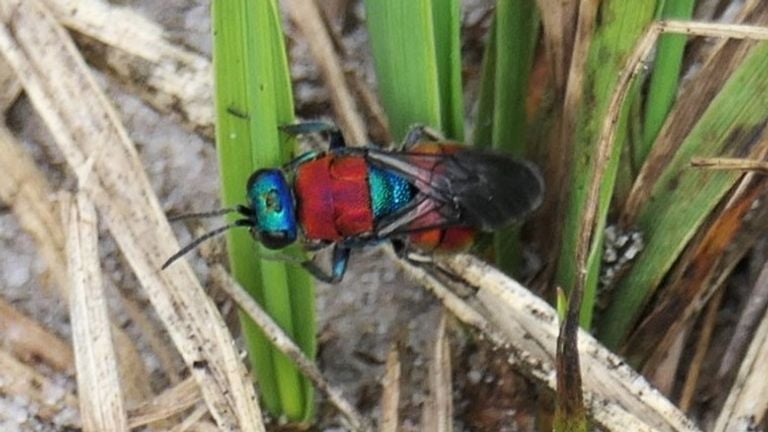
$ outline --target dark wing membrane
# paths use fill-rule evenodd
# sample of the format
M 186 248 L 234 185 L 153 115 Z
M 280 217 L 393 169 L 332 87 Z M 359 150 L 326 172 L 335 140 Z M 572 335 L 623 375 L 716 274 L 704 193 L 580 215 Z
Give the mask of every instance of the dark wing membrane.
M 392 170 L 408 178 L 420 190 L 419 197 L 431 205 L 408 206 L 391 217 L 397 219 L 388 224 L 398 226 L 390 232 L 401 232 L 456 225 L 467 225 L 486 231 L 496 230 L 522 218 L 541 204 L 544 192 L 544 184 L 537 168 L 529 162 L 516 160 L 504 154 L 468 149 L 448 154 L 439 154 L 404 152 L 386 152 L 370 150 L 367 157 L 371 163 L 385 169 Z M 419 220 L 428 221 L 430 225 L 420 224 Z M 441 218 L 435 218 L 436 213 Z
M 506 155 L 473 151 L 467 151 L 456 155 L 454 159 L 457 169 L 473 172 L 472 181 L 467 182 L 457 181 L 452 182 L 455 195 L 463 211 L 463 218 L 472 225 L 484 230 L 496 230 L 524 217 L 539 207 L 543 200 L 544 190 L 543 180 L 537 168 L 529 162 L 516 160 Z

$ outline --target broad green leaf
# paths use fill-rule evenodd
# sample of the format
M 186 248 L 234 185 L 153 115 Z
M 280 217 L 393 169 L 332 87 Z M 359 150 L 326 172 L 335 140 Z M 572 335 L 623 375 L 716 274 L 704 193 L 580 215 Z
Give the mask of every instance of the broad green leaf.
M 437 64 L 440 100 L 442 131 L 446 136 L 462 142 L 464 134 L 464 116 L 460 34 L 461 20 L 460 2 L 452 0 L 442 0 L 436 2 L 432 7 L 435 50 Z
M 656 55 L 645 105 L 645 114 L 642 140 L 637 144 L 634 160 L 638 166 L 643 163 L 671 108 L 677 94 L 680 74 L 687 37 L 683 35 L 665 34 L 660 37 L 657 47 Z M 690 19 L 696 0 L 665 0 L 661 13 L 661 19 Z
M 580 106 L 577 110 L 576 126 L 571 154 L 570 180 L 566 182 L 570 192 L 566 209 L 561 250 L 558 262 L 557 283 L 568 291 L 574 287 L 577 275 L 576 263 L 574 259 L 580 234 L 581 219 L 585 209 L 588 186 L 594 176 L 597 144 L 600 131 L 607 114 L 610 99 L 615 91 L 618 78 L 637 42 L 653 18 L 656 2 L 627 2 L 619 0 L 606 0 L 601 5 L 598 27 L 590 48 Z M 599 269 L 599 260 L 603 229 L 613 191 L 619 156 L 626 137 L 626 108 L 622 114 L 612 155 L 601 185 L 597 223 L 588 265 L 588 277 L 582 306 L 581 325 L 586 328 L 590 327 Z
M 692 157 L 749 156 L 764 135 L 768 110 L 768 43 L 762 43 L 751 49 L 748 56 L 728 80 L 656 179 L 650 196 L 634 221 L 645 237 L 646 245 L 628 274 L 618 286 L 612 303 L 601 321 L 599 335 L 607 346 L 617 348 L 622 342 L 642 307 L 708 215 L 740 176 L 739 172 L 715 172 L 689 168 Z
M 483 73 L 473 140 L 473 145 L 479 148 L 493 148 L 521 158 L 526 155 L 526 98 L 528 91 L 528 80 L 532 64 L 535 44 L 538 39 L 538 16 L 534 0 L 517 1 L 501 0 L 498 4 L 489 36 L 489 40 L 483 60 Z M 515 226 L 497 232 L 494 238 L 496 261 L 500 268 L 509 274 L 513 274 L 519 267 L 520 256 L 518 239 L 519 231 Z
M 457 0 L 390 0 L 386 1 L 366 0 L 367 21 L 378 84 L 378 92 L 388 116 L 391 130 L 396 140 L 401 140 L 412 125 L 422 123 L 441 131 L 449 138 L 461 140 L 463 136 L 463 106 L 460 79 L 461 75 L 458 33 L 459 6 Z
M 217 122 L 216 135 L 222 183 L 222 201 L 225 206 L 245 203 L 245 183 L 252 172 L 261 167 L 278 166 L 290 155 L 295 143 L 288 137 L 278 132 L 278 126 L 294 121 L 291 84 L 276 1 L 216 0 L 212 6 L 213 19 Z M 260 249 L 245 230 L 230 230 L 227 236 L 228 252 L 233 275 L 265 308 L 288 334 L 292 336 L 310 358 L 315 355 L 314 292 L 312 281 L 303 271 L 272 261 L 264 261 L 259 258 Z M 243 332 L 265 405 L 274 414 L 284 414 L 292 420 L 306 420 L 313 410 L 313 388 L 286 357 L 274 350 L 261 332 L 245 315 L 241 314 Z

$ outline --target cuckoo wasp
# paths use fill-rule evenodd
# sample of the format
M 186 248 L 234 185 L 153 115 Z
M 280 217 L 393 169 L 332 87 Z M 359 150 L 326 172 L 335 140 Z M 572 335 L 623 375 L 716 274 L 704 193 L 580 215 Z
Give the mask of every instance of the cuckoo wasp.
M 232 223 L 209 232 L 182 249 L 166 261 L 164 268 L 202 242 L 236 226 L 248 228 L 253 237 L 269 249 L 281 249 L 299 240 L 307 249 L 316 250 L 328 246 L 333 248 L 330 270 L 326 270 L 310 259 L 301 265 L 323 282 L 335 283 L 343 278 L 351 250 L 390 239 L 402 249 L 411 247 L 424 252 L 457 252 L 469 248 L 478 233 L 494 231 L 526 216 L 541 204 L 545 186 L 537 168 L 531 163 L 496 152 L 476 150 L 456 142 L 444 140 L 434 132 L 422 126 L 411 128 L 399 150 L 390 151 L 369 147 L 347 147 L 338 127 L 324 122 L 306 122 L 280 127 L 283 132 L 295 135 L 327 133 L 330 148 L 326 151 L 310 151 L 302 154 L 282 167 L 256 170 L 248 179 L 245 192 L 247 203 L 234 208 L 186 216 L 208 217 L 236 212 L 242 217 Z

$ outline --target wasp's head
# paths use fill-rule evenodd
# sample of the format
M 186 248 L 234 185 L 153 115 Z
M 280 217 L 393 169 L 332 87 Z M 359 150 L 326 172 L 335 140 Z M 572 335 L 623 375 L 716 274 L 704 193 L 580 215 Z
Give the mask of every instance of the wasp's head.
M 228 224 L 214 229 L 193 240 L 168 259 L 161 267 L 164 269 L 201 243 L 207 240 L 222 234 L 230 229 L 240 227 L 248 227 L 253 237 L 264 244 L 267 248 L 276 249 L 286 247 L 297 239 L 297 227 L 294 202 L 291 191 L 281 171 L 276 169 L 263 169 L 253 173 L 247 182 L 247 192 L 248 206 L 240 205 L 233 207 L 201 213 L 192 213 L 170 217 L 169 220 L 179 220 L 193 218 L 205 218 L 226 215 L 234 212 L 238 213 L 243 217 Z
M 248 216 L 252 223 L 251 234 L 266 247 L 272 249 L 279 249 L 287 246 L 295 241 L 297 237 L 297 225 L 294 201 L 291 190 L 282 172 L 277 169 L 262 169 L 253 173 L 247 183 L 247 198 L 252 214 Z

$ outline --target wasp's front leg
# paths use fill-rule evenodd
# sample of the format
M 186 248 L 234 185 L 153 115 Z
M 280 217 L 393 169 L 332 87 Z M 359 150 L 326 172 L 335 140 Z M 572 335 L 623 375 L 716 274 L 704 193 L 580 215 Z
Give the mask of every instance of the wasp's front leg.
M 313 260 L 307 260 L 302 263 L 302 267 L 312 274 L 317 279 L 326 283 L 333 284 L 340 282 L 345 274 L 351 251 L 349 247 L 335 245 L 332 253 L 331 272 L 329 273 L 323 269 Z
M 284 165 L 282 169 L 287 172 L 294 172 L 297 168 L 305 163 L 319 158 L 323 156 L 326 153 L 324 152 L 313 150 L 311 150 L 295 158 L 289 162 Z
M 429 141 L 433 142 L 444 141 L 445 139 L 440 132 L 432 128 L 422 124 L 416 124 L 411 127 L 407 133 L 401 145 L 401 150 L 407 150 L 411 148 L 419 142 Z
M 319 121 L 308 121 L 299 123 L 284 125 L 280 126 L 280 130 L 290 135 L 295 136 L 304 135 L 314 133 L 327 133 L 329 138 L 329 145 L 330 149 L 333 149 L 346 147 L 346 142 L 339 128 L 335 125 L 331 123 Z

